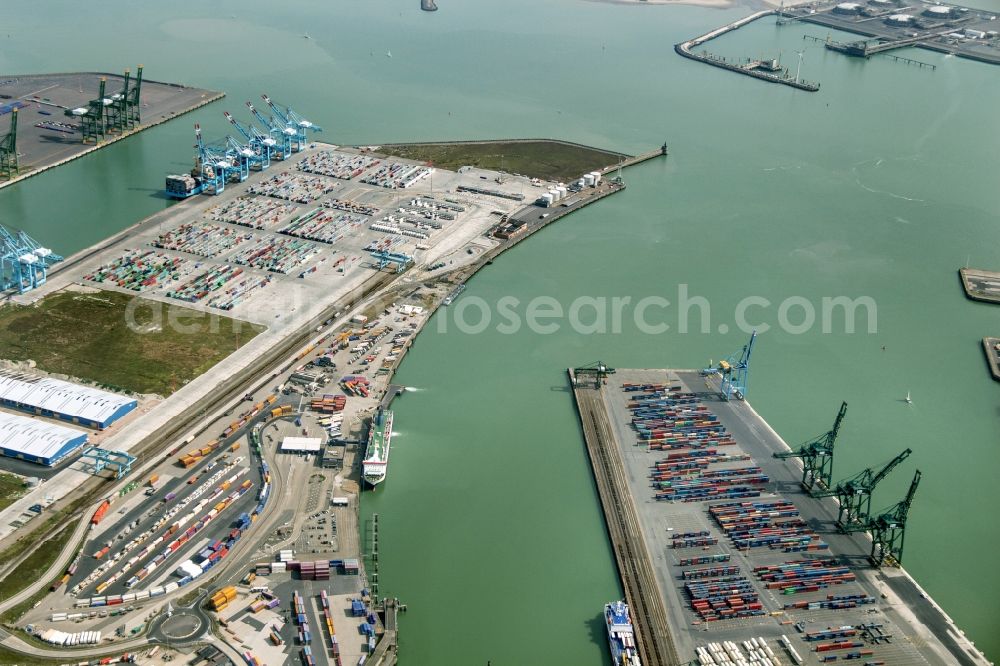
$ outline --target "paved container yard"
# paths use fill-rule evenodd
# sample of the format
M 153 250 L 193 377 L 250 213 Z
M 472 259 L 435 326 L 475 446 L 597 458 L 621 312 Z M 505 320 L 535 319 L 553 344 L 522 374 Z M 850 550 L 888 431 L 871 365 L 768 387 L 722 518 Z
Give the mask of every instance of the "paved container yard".
M 962 268 L 959 272 L 965 292 L 968 298 L 991 303 L 1000 303 L 1000 272 L 966 268 Z
M 201 408 L 151 455 L 141 457 L 131 475 L 104 491 L 112 503 L 95 529 L 87 531 L 90 506 L 75 529 L 73 541 L 85 540 L 81 554 L 67 548 L 43 576 L 62 583 L 17 622 L 38 632 L 102 632 L 108 649 L 139 650 L 151 637 L 191 653 L 209 626 L 205 595 L 225 586 L 237 586 L 243 606 L 259 601 L 248 574 L 264 572 L 280 594 L 337 595 L 337 614 L 362 590 L 366 576 L 363 545 L 370 526 L 359 524 L 360 463 L 371 415 L 406 389 L 390 383 L 393 371 L 436 306 L 460 297 L 464 277 L 544 224 L 624 187 L 613 182 L 574 193 L 550 212 L 529 204 L 548 184 L 477 169 L 446 172 L 364 151 L 314 144 L 292 158 L 240 184 L 230 183 L 220 196 L 199 195 L 69 259 L 28 300 L 59 289 L 90 292 L 105 288 L 257 321 L 269 328 L 243 349 L 144 413 L 141 430 L 131 423 L 106 438 L 104 447 L 126 449 L 156 427 L 156 416 L 187 392 L 180 407 Z M 240 615 L 226 637 L 266 663 L 297 662 L 306 657 L 297 627 L 278 627 L 279 641 L 256 635 L 268 625 L 251 612 Z M 374 646 L 351 647 L 356 636 L 343 636 L 341 656 L 387 664 L 395 663 L 395 603 Z M 282 549 L 303 563 L 331 562 L 329 582 L 271 567 Z M 217 399 L 211 393 L 222 379 L 246 366 L 251 353 L 267 361 L 241 389 Z M 87 471 L 75 464 L 43 485 L 47 504 L 87 479 Z M 227 293 L 229 269 L 267 282 L 220 307 L 215 298 Z M 415 265 L 398 277 L 372 260 L 371 247 L 412 256 Z M 18 633 L 4 638 L 7 646 L 50 656 L 60 654 Z M 188 288 L 191 273 L 207 269 L 222 277 L 223 288 Z M 287 438 L 314 438 L 321 448 L 315 453 L 282 451 Z M 509 219 L 523 220 L 524 229 L 508 240 L 490 233 Z M 168 554 L 163 545 L 190 530 L 194 520 L 199 530 Z M 315 663 L 334 663 L 333 651 L 321 641 L 323 655 L 312 650 Z M 177 567 L 202 565 L 216 561 L 191 579 Z M 90 643 L 73 651 L 79 657 L 98 655 L 101 649 Z M 30 587 L 5 603 L 6 608 L 33 593 Z M 355 619 L 342 622 L 349 633 L 364 626 Z M 149 497 L 144 482 L 159 477 Z
M 98 98 L 100 78 L 106 78 L 106 99 L 123 89 L 124 77 L 119 74 L 80 72 L 76 73 L 37 75 L 0 75 L 0 105 L 11 105 L 17 102 L 24 104 L 18 111 L 17 143 L 20 165 L 20 177 L 0 181 L 0 187 L 80 156 L 122 136 L 118 134 L 109 135 L 102 144 L 83 143 L 78 118 L 65 115 L 65 111 L 87 106 L 88 101 Z M 141 123 L 136 129 L 126 132 L 125 136 L 165 121 L 221 98 L 223 94 L 219 92 L 143 79 L 141 90 Z M 8 131 L 10 113 L 0 115 L 0 135 Z
M 181 409 L 199 402 L 219 385 L 219 378 L 231 376 L 338 302 L 362 292 L 381 276 L 390 277 L 393 265 L 380 270 L 367 248 L 385 249 L 413 257 L 418 269 L 406 275 L 425 280 L 475 263 L 502 244 L 486 233 L 502 216 L 524 206 L 520 200 L 458 191 L 459 186 L 487 186 L 532 201 L 548 184 L 513 176 L 498 185 L 496 173 L 472 168 L 459 173 L 434 169 L 401 188 L 403 172 L 424 166 L 416 162 L 317 143 L 262 172 L 252 172 L 247 182 L 229 184 L 219 196 L 197 195 L 151 217 L 108 241 L 70 257 L 50 273 L 47 284 L 14 300 L 27 304 L 60 290 L 112 289 L 162 303 L 218 313 L 267 326 L 267 330 L 205 374 L 182 387 L 169 400 L 144 404 L 141 428 L 127 423 L 108 430 L 100 446 L 126 452 Z M 90 475 L 80 462 L 72 462 L 37 490 L 0 513 L 0 538 L 14 529 L 13 523 L 33 503 L 51 504 Z M 414 305 L 429 305 L 419 295 Z
M 670 638 L 681 661 L 700 657 L 698 650 L 714 643 L 762 640 L 782 663 L 797 663 L 780 641 L 784 634 L 804 663 L 815 663 L 824 656 L 859 659 L 859 663 L 914 664 L 982 664 L 986 663 L 938 606 L 902 570 L 888 567 L 876 571 L 867 562 L 872 543 L 866 534 L 844 535 L 835 528 L 839 508 L 834 499 L 813 499 L 801 489 L 801 465 L 795 460 L 775 460 L 773 453 L 789 450 L 783 440 L 744 401 L 720 401 L 717 380 L 693 371 L 651 370 L 619 370 L 599 389 L 582 382 L 575 391 L 583 422 L 607 420 L 609 431 L 599 438 L 621 462 L 628 491 L 638 516 L 639 534 L 627 535 L 632 542 L 645 545 L 655 577 L 655 585 L 630 583 L 631 571 L 621 571 L 627 591 L 645 596 L 642 600 L 629 599 L 642 644 L 643 617 L 634 609 L 638 603 L 654 609 L 659 606 L 668 617 Z M 702 447 L 668 445 L 659 451 L 638 440 L 628 403 L 647 392 L 652 384 L 687 396 L 687 408 L 701 407 L 721 424 L 710 469 L 654 488 L 653 469 L 693 467 L 687 454 L 701 455 Z M 709 510 L 712 506 L 722 516 L 728 504 L 765 503 L 773 513 L 783 506 L 782 521 L 795 521 L 796 543 L 737 545 Z M 789 591 L 777 584 L 769 584 L 762 567 L 779 567 L 791 562 L 842 569 L 847 573 L 817 590 Z M 700 476 L 745 478 L 746 496 L 684 501 L 682 493 L 671 499 L 655 499 L 658 492 L 667 497 Z M 728 597 L 722 604 L 695 606 L 694 598 L 712 599 L 715 593 Z M 846 633 L 828 638 L 819 634 L 833 627 Z M 594 430 L 584 427 L 592 450 Z M 642 385 L 648 388 L 624 390 L 626 385 Z M 838 641 L 849 647 L 829 648 Z M 654 659 L 643 663 L 670 663 Z

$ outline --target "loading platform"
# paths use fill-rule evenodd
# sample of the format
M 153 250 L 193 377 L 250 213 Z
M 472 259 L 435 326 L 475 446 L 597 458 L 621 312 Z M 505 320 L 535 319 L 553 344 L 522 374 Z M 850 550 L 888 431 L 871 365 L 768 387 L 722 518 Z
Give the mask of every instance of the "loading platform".
M 801 487 L 802 465 L 797 459 L 777 460 L 773 454 L 790 451 L 788 445 L 744 400 L 721 401 L 719 379 L 693 370 L 619 370 L 604 382 L 573 382 L 575 399 L 618 567 L 633 619 L 643 664 L 686 663 L 712 643 L 758 640 L 780 655 L 782 663 L 794 663 L 782 642 L 782 635 L 807 662 L 811 654 L 912 666 L 981 665 L 988 663 L 941 609 L 902 568 L 874 569 L 867 561 L 873 544 L 866 532 L 843 533 L 835 527 L 839 506 L 833 498 L 814 498 Z M 635 420 L 644 392 L 656 386 L 683 396 L 689 405 L 712 417 L 715 443 L 708 447 L 642 439 Z M 781 505 L 791 523 L 772 528 L 795 533 L 787 544 L 771 545 L 738 539 L 726 526 L 725 511 L 745 511 L 753 502 L 765 507 Z M 772 578 L 783 567 L 815 567 L 835 569 L 833 581 L 816 587 L 788 585 Z M 664 483 L 657 470 L 689 465 L 700 456 L 715 460 L 703 482 L 710 496 L 699 498 L 680 488 L 698 486 L 697 476 L 679 472 L 676 481 Z M 851 640 L 820 642 L 825 629 L 839 626 Z M 748 474 L 750 489 L 733 489 L 722 480 Z M 698 600 L 701 593 L 725 595 Z M 739 587 L 738 598 L 728 591 Z
M 631 614 L 641 661 L 645 666 L 664 666 L 681 663 L 673 641 L 662 595 L 658 594 L 651 556 L 640 527 L 636 507 L 629 492 L 619 444 L 604 406 L 600 389 L 587 385 L 578 384 L 573 370 L 569 368 L 568 373 L 575 397 L 595 478 L 605 515 L 606 523 Z
M 966 295 L 968 299 L 991 303 L 1000 303 L 1000 272 L 966 268 L 961 268 L 959 273 Z
M 18 105 L 17 151 L 19 155 L 19 171 L 10 178 L 0 178 L 1 188 L 83 156 L 139 132 L 167 121 L 222 98 L 224 93 L 145 79 L 141 81 L 141 91 L 130 87 L 142 96 L 135 110 L 142 115 L 132 117 L 131 122 L 121 129 L 105 128 L 108 132 L 96 138 L 96 143 L 84 142 L 88 135 L 86 115 L 77 115 L 99 96 L 99 89 L 105 91 L 104 101 L 110 106 L 118 96 L 115 92 L 130 85 L 124 76 L 110 73 L 90 72 L 57 74 L 0 75 L 0 126 L 6 126 L 8 117 L 2 109 Z

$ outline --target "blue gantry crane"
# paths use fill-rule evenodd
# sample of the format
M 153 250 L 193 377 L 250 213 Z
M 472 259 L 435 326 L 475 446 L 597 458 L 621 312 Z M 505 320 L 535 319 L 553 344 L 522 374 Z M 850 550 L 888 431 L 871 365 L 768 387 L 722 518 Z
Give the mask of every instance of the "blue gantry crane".
M 378 265 L 379 272 L 391 264 L 395 265 L 395 272 L 399 273 L 406 269 L 406 267 L 414 261 L 412 256 L 405 254 L 392 252 L 384 250 L 380 250 L 371 252 L 371 256 L 375 259 Z
M 251 167 L 258 164 L 258 154 L 248 146 L 240 143 L 231 136 L 227 136 L 226 141 L 228 148 L 227 153 L 228 159 L 235 165 L 230 174 L 230 178 L 235 181 L 242 182 L 248 178 Z
M 257 154 L 253 163 L 261 170 L 266 169 L 270 166 L 271 159 L 277 145 L 277 141 L 273 138 L 260 132 L 254 125 L 245 126 L 240 123 L 228 112 L 223 112 L 227 119 L 247 141 L 247 145 Z
M 283 109 L 276 104 L 265 94 L 261 97 L 272 111 L 277 119 L 284 123 L 287 128 L 292 128 L 295 132 L 295 136 L 294 140 L 297 144 L 295 150 L 299 151 L 303 149 L 308 141 L 307 132 L 317 132 L 322 131 L 322 128 L 302 117 L 289 107 Z
M 132 465 L 138 458 L 124 452 L 108 450 L 93 446 L 89 446 L 82 451 L 81 458 L 84 462 L 89 462 L 92 466 L 92 473 L 97 474 L 109 467 L 114 467 L 116 475 L 115 478 L 120 479 L 129 473 Z
M 283 160 L 290 156 L 293 152 L 293 139 L 297 134 L 295 129 L 278 123 L 272 118 L 266 117 L 259 111 L 248 101 L 246 104 L 252 114 L 276 143 L 273 154 L 276 159 Z
M 24 293 L 45 283 L 49 266 L 50 267 L 64 258 L 43 247 L 22 231 L 15 234 L 0 224 L 0 288 L 4 291 L 14 288 L 20 293 Z
M 749 368 L 752 349 L 758 333 L 754 330 L 749 341 L 740 352 L 730 355 L 727 359 L 720 361 L 717 367 L 706 368 L 702 371 L 703 375 L 717 375 L 721 376 L 720 390 L 722 399 L 728 401 L 734 396 L 740 400 L 744 400 L 747 394 L 749 377 Z
M 195 147 L 199 150 L 196 164 L 196 168 L 204 186 L 205 192 L 217 195 L 224 191 L 226 182 L 230 177 L 231 172 L 238 168 L 234 166 L 229 155 L 224 151 L 220 151 L 208 145 L 203 140 L 199 123 L 195 125 L 196 142 Z

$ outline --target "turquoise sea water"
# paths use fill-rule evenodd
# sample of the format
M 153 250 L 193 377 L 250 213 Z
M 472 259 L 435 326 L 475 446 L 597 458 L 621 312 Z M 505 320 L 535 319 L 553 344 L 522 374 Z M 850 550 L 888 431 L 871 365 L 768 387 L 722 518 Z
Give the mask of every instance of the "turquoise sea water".
M 649 311 L 674 325 L 663 335 L 644 334 L 627 318 L 619 334 L 499 333 L 494 326 L 475 336 L 432 322 L 405 360 L 396 378 L 415 389 L 398 401 L 391 477 L 364 505 L 380 514 L 383 589 L 409 603 L 402 627 L 402 656 L 411 664 L 605 663 L 600 606 L 621 593 L 570 395 L 565 392 L 564 368 L 601 359 L 616 367 L 698 367 L 739 349 L 747 335 L 736 327 L 735 308 L 746 297 L 766 298 L 773 306 L 750 310 L 756 323 L 772 325 L 755 350 L 749 400 L 791 445 L 827 430 L 842 399 L 850 403 L 834 471 L 844 477 L 911 446 L 915 453 L 875 494 L 879 508 L 897 501 L 917 466 L 925 473 L 907 535 L 906 568 L 993 659 L 999 655 L 1000 577 L 992 561 L 1000 540 L 991 518 L 1000 498 L 993 476 L 1000 458 L 1000 386 L 988 377 L 978 340 L 1000 329 L 1000 310 L 965 300 L 955 271 L 964 264 L 996 268 L 999 236 L 1000 69 L 914 49 L 905 55 L 939 65 L 934 73 L 884 60 L 854 61 L 809 45 L 802 35 L 826 36 L 826 28 L 758 23 L 712 43 L 711 50 L 733 57 L 781 53 L 786 62 L 806 44 L 802 75 L 823 85 L 815 95 L 771 85 L 678 58 L 672 45 L 750 11 L 620 5 L 568 0 L 546 2 L 449 0 L 434 14 L 420 12 L 416 1 L 381 2 L 102 4 L 102 14 L 129 17 L 129 27 L 97 36 L 81 29 L 77 3 L 9 4 L 0 11 L 0 72 L 119 70 L 143 62 L 148 77 L 227 91 L 226 100 L 0 193 L 0 217 L 66 255 L 169 205 L 159 195 L 164 173 L 189 166 L 194 121 L 210 136 L 226 133 L 225 108 L 241 116 L 244 102 L 266 92 L 325 127 L 324 140 L 349 143 L 548 135 L 634 153 L 668 141 L 672 155 L 626 171 L 627 190 L 545 229 L 473 278 L 463 299 L 550 296 L 567 308 L 577 297 L 666 297 L 676 307 Z M 843 322 L 795 335 L 777 327 L 779 303 L 800 296 L 819 310 L 823 296 L 870 297 L 877 306 L 877 333 L 843 333 Z M 711 303 L 708 332 L 677 332 L 678 285 Z M 899 402 L 910 390 L 914 405 Z

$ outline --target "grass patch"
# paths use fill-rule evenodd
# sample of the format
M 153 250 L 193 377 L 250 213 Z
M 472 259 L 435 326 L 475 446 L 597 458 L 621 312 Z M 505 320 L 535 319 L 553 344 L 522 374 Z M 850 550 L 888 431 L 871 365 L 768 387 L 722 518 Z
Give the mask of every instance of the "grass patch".
M 48 296 L 33 306 L 9 305 L 0 309 L 0 355 L 11 361 L 34 360 L 40 369 L 86 380 L 112 390 L 167 395 L 204 372 L 261 332 L 264 327 L 217 315 L 110 291 L 83 292 L 68 290 Z
M 580 177 L 585 173 L 618 163 L 621 154 L 562 142 L 538 140 L 473 143 L 393 144 L 380 146 L 377 152 L 429 163 L 436 167 L 452 170 L 465 166 L 515 173 L 552 181 L 569 181 Z
M 45 659 L 16 652 L 0 644 L 0 664 L 7 664 L 21 666 L 55 666 L 66 663 L 65 660 L 53 660 Z
M 4 509 L 25 495 L 27 491 L 24 485 L 24 480 L 20 477 L 13 475 L 0 472 L 0 510 Z
M 0 581 L 0 598 L 7 598 L 21 591 L 25 586 L 38 580 L 64 550 L 73 534 L 73 525 L 68 525 L 57 534 L 41 545 Z M 4 622 L 15 622 L 40 599 L 48 593 L 47 587 L 43 587 L 38 593 L 27 599 L 5 612 L 2 618 Z

